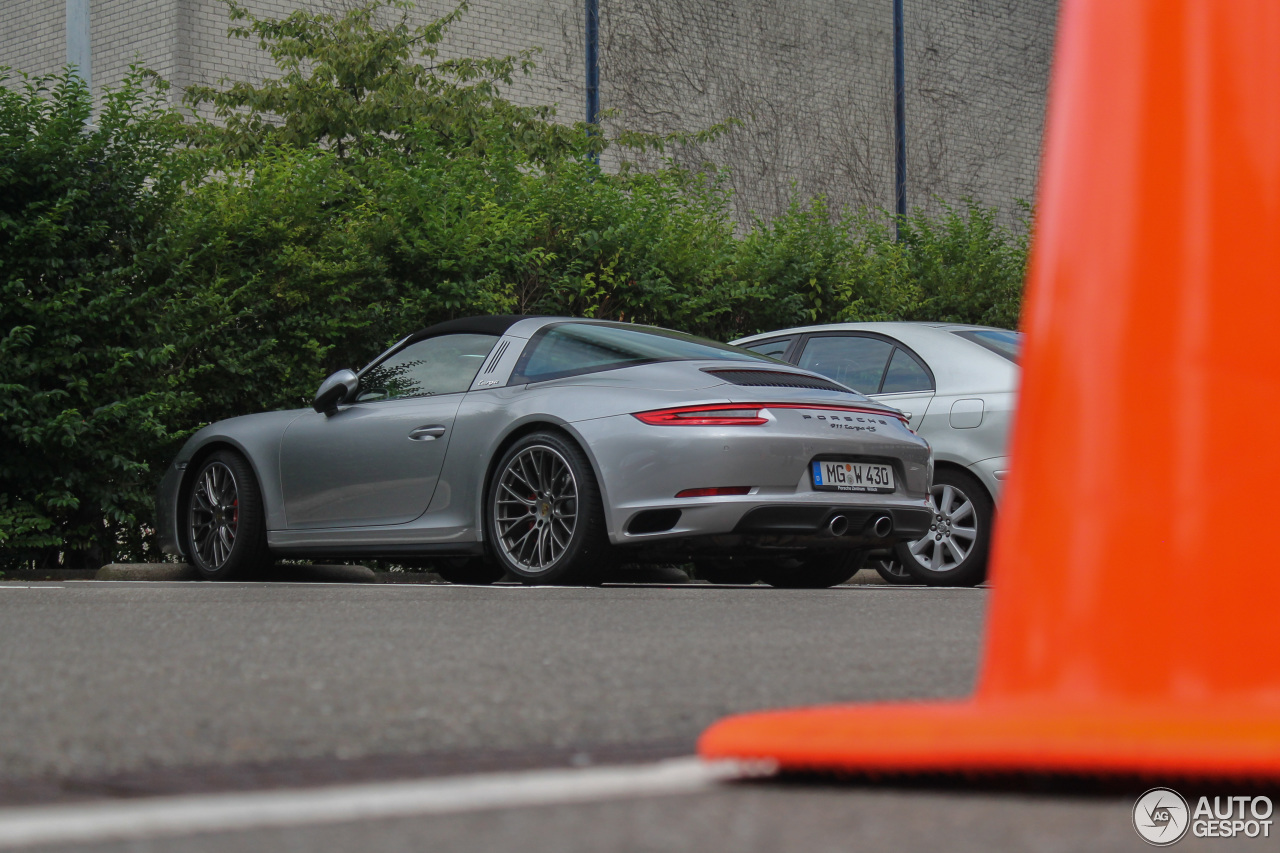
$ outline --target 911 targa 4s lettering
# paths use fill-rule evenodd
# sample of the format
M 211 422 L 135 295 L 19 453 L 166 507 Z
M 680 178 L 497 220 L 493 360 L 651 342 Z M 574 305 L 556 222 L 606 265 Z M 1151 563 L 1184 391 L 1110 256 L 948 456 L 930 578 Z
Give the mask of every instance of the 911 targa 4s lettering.
M 928 444 L 909 429 L 900 413 L 823 377 L 748 351 L 659 328 L 578 319 L 506 316 L 448 321 L 408 336 L 357 373 L 346 369 L 324 380 L 310 409 L 245 415 L 211 424 L 190 438 L 164 477 L 157 500 L 162 547 L 184 557 L 208 579 L 248 577 L 277 557 L 386 559 L 406 563 L 426 560 L 449 581 L 486 583 L 509 575 L 531 584 L 587 579 L 615 560 L 692 559 L 703 578 L 722 583 L 765 581 L 776 586 L 823 587 L 846 581 L 859 568 L 867 550 L 921 537 L 933 518 L 927 504 L 932 464 Z

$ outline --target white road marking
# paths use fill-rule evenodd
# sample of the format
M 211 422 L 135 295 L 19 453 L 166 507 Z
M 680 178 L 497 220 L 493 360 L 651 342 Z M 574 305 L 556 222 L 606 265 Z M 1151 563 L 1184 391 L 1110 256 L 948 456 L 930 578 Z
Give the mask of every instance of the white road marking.
M 0 590 L 15 589 L 34 589 L 38 590 L 53 589 L 64 589 L 65 587 L 61 586 L 37 585 L 22 585 L 6 584 L 0 583 Z
M 266 828 L 324 824 L 421 815 L 434 815 L 639 797 L 666 796 L 709 790 L 719 782 L 767 775 L 773 769 L 760 763 L 706 762 L 690 757 L 639 765 L 484 774 L 333 787 L 108 801 L 62 806 L 42 806 L 0 810 L 0 849 L 54 843 L 84 843 Z

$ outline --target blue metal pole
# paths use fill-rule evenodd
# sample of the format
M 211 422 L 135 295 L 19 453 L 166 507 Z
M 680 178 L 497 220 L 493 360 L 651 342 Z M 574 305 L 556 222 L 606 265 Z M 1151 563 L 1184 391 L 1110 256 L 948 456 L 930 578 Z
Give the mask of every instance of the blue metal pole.
M 586 78 L 586 122 L 593 127 L 592 133 L 599 132 L 595 127 L 599 122 L 600 103 L 599 98 L 599 23 L 598 0 L 585 0 L 585 56 Z M 593 156 L 593 160 L 598 163 L 598 156 Z
M 895 211 L 898 217 L 897 236 L 901 236 L 901 217 L 906 216 L 906 150 L 905 127 L 905 87 L 903 17 L 903 0 L 893 0 L 894 76 L 895 159 Z

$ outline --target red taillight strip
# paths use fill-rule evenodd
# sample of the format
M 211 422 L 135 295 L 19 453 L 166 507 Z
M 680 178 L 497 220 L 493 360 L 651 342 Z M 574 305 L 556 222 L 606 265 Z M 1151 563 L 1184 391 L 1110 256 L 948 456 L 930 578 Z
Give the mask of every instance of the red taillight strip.
M 768 420 L 759 414 L 762 404 L 711 404 L 707 405 L 678 407 L 637 413 L 632 415 L 646 424 L 655 425 L 701 426 L 722 425 L 755 426 L 766 424 Z
M 725 403 L 662 409 L 632 414 L 646 424 L 655 425 L 703 426 L 756 426 L 768 423 L 768 419 L 760 415 L 762 409 L 788 409 L 854 413 L 872 416 L 882 416 L 894 418 L 904 424 L 908 424 L 906 417 L 900 413 L 870 407 L 789 403 Z

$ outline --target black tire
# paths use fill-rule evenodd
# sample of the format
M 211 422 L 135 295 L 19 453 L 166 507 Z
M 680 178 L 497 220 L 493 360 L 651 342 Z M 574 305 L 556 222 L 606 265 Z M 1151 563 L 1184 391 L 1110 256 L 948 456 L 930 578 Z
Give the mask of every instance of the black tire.
M 932 586 L 971 587 L 985 581 L 994 513 L 994 504 L 989 494 L 977 478 L 959 469 L 944 467 L 935 472 L 931 501 L 936 513 L 934 526 L 928 535 L 914 542 L 903 542 L 895 546 L 895 555 L 916 582 Z M 970 509 L 966 511 L 964 503 L 958 501 L 956 495 L 963 496 Z M 948 506 L 939 506 L 945 500 Z
M 486 493 L 485 512 L 485 533 L 492 560 L 509 574 L 527 584 L 598 583 L 611 564 L 612 557 L 598 485 L 586 454 L 571 440 L 558 432 L 540 431 L 521 437 L 502 454 L 493 470 Z
M 895 553 L 890 554 L 871 558 L 872 566 L 877 573 L 887 584 L 896 585 L 910 585 L 919 583 L 906 569 Z
M 741 557 L 725 557 L 713 558 L 706 557 L 694 559 L 695 577 L 717 585 L 751 585 L 761 580 L 762 568 L 760 561 Z
M 200 575 L 207 580 L 253 579 L 272 564 L 267 545 L 265 515 L 260 489 L 252 470 L 242 455 L 230 450 L 218 450 L 203 460 L 192 475 L 184 492 L 183 529 L 189 559 Z
M 779 588 L 802 589 L 815 589 L 832 587 L 847 582 L 860 570 L 866 559 L 866 551 L 862 550 L 819 552 L 778 560 L 762 567 L 762 580 L 768 585 Z
M 432 566 L 432 570 L 446 581 L 453 584 L 476 585 L 489 585 L 503 579 L 506 575 L 505 569 L 489 559 L 478 557 L 461 557 L 437 561 Z

